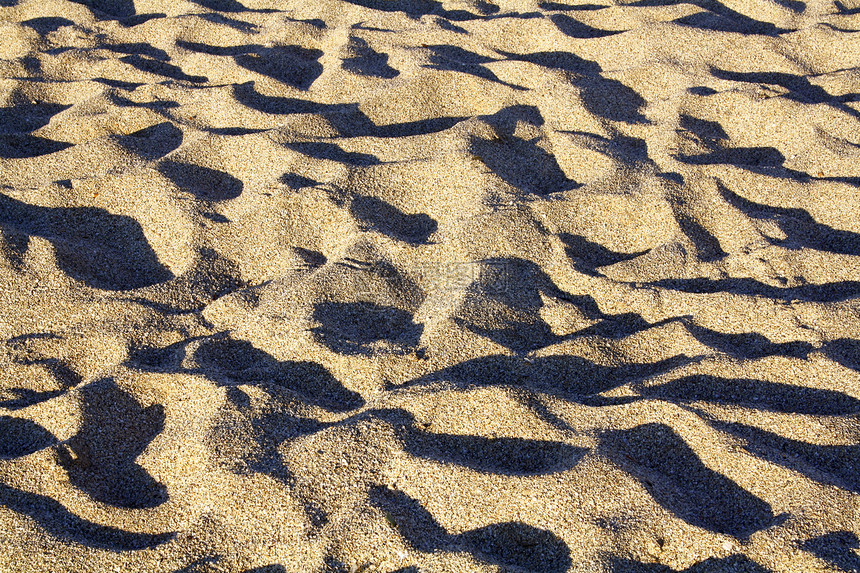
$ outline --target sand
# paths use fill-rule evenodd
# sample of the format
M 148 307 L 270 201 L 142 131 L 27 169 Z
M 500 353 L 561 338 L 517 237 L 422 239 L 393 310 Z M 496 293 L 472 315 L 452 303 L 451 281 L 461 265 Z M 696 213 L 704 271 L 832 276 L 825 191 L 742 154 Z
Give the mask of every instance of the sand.
M 596 0 L 588 3 L 522 0 L 175 0 L 4 0 L 0 2 L 0 572 L 476 572 L 743 573 L 860 572 L 860 4 L 852 0 Z

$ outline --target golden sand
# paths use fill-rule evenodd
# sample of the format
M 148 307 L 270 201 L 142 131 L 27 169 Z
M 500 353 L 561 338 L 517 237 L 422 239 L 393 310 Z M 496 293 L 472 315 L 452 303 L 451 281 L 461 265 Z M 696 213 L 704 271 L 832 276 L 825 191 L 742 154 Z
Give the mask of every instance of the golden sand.
M 0 18 L 0 572 L 387 572 L 796 573 L 860 571 L 860 6 L 854 0 L 597 0 L 593 3 L 477 0 L 2 0 Z

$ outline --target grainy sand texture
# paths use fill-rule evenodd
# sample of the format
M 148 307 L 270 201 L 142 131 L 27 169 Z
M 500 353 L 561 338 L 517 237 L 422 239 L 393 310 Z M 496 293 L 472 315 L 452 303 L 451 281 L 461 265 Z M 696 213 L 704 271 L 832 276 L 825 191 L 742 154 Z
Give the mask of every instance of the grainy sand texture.
M 0 572 L 311 573 L 533 572 L 538 573 L 812 573 L 860 571 L 860 4 L 850 0 L 0 0 Z

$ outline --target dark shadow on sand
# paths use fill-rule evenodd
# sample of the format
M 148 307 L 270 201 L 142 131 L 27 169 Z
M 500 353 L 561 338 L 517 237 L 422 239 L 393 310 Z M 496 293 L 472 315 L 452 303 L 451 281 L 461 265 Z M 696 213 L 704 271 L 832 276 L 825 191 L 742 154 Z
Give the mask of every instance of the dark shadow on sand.
M 860 556 L 856 553 L 860 546 L 860 541 L 855 533 L 848 531 L 837 531 L 807 540 L 799 545 L 803 549 L 810 552 L 820 559 L 824 560 L 845 573 L 855 573 L 860 570 Z
M 424 325 L 414 323 L 412 314 L 396 307 L 380 305 L 370 302 L 320 302 L 314 306 L 313 319 L 320 324 L 310 330 L 317 340 L 335 352 L 343 354 L 370 354 L 374 344 L 379 342 L 391 344 L 402 349 L 411 349 L 417 347 Z
M 148 243 L 139 223 L 131 217 L 113 214 L 101 208 L 89 207 L 59 207 L 53 208 L 30 205 L 0 193 L 0 228 L 3 232 L 21 237 L 18 248 L 22 257 L 32 236 L 41 237 L 53 243 L 59 268 L 75 279 L 97 288 L 112 290 L 127 290 L 151 285 L 169 280 L 173 275 L 160 261 Z
M 676 403 L 703 401 L 726 405 L 734 405 L 774 412 L 824 416 L 860 414 L 860 401 L 842 392 L 751 379 L 725 378 L 709 375 L 692 375 L 679 378 L 654 386 L 640 388 L 639 393 L 646 398 L 657 398 Z
M 644 124 L 650 121 L 640 112 L 647 102 L 636 91 L 615 79 L 604 77 L 602 67 L 596 62 L 582 58 L 571 52 L 554 51 L 550 52 L 538 52 L 527 54 L 520 54 L 496 50 L 500 55 L 509 60 L 529 62 L 539 66 L 565 72 L 568 81 L 579 89 L 582 105 L 591 113 L 600 118 L 634 124 Z
M 167 501 L 167 489 L 134 461 L 163 429 L 165 416 L 162 405 L 154 405 L 144 408 L 130 395 L 118 387 L 112 379 L 105 379 L 85 386 L 81 391 L 83 406 L 83 422 L 79 432 L 57 449 L 59 463 L 68 473 L 70 482 L 97 500 L 117 507 L 138 509 L 155 507 Z
M 396 529 L 405 540 L 417 550 L 424 553 L 467 551 L 477 559 L 489 564 L 542 573 L 560 573 L 567 570 L 571 565 L 570 551 L 566 544 L 551 531 L 531 526 L 522 522 L 509 522 L 497 523 L 458 534 L 449 534 L 419 502 L 402 492 L 381 486 L 374 486 L 370 492 L 370 503 L 386 513 L 388 523 Z
M 860 475 L 856 470 L 856 464 L 860 456 L 860 445 L 819 445 L 789 438 L 749 425 L 711 420 L 707 420 L 712 427 L 746 441 L 745 450 L 756 456 L 800 473 L 820 483 L 831 484 L 856 493 L 860 493 Z
M 409 214 L 404 213 L 389 203 L 375 197 L 365 196 L 356 196 L 350 203 L 350 213 L 368 229 L 372 229 L 398 240 L 414 245 L 426 244 L 430 235 L 437 230 L 437 222 L 431 217 L 425 213 Z
M 63 541 L 79 543 L 87 546 L 116 552 L 138 550 L 156 547 L 174 538 L 175 533 L 151 534 L 135 533 L 121 530 L 113 527 L 100 525 L 79 517 L 72 513 L 61 504 L 49 497 L 15 489 L 4 484 L 0 484 L 0 504 L 17 513 L 27 516 L 34 521 L 50 535 Z
M 203 201 L 225 201 L 237 198 L 242 193 L 244 185 L 241 180 L 223 171 L 198 165 L 170 160 L 162 160 L 157 167 L 159 172 L 168 178 L 180 189 L 191 193 Z
M 53 434 L 40 425 L 28 419 L 8 416 L 0 416 L 0 459 L 7 459 L 25 456 L 53 445 L 57 440 Z
M 771 573 L 770 569 L 765 568 L 742 554 L 735 554 L 722 558 L 712 557 L 694 564 L 682 570 L 677 570 L 664 565 L 653 563 L 646 563 L 614 556 L 610 557 L 609 562 L 612 573 L 740 573 Z
M 660 505 L 688 523 L 715 532 L 746 539 L 754 533 L 772 525 L 778 520 L 767 503 L 753 495 L 725 476 L 706 467 L 693 450 L 668 425 L 652 423 L 637 426 L 628 430 L 611 430 L 603 433 L 599 449 L 615 463 L 636 478 Z

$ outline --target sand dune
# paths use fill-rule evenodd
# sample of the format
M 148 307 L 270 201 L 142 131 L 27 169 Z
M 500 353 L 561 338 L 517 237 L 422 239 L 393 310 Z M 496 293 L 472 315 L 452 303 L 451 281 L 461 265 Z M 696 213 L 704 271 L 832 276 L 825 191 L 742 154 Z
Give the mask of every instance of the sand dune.
M 0 571 L 304 572 L 853 572 L 860 567 L 860 3 L 847 0 L 600 0 L 593 3 L 522 0 L 175 0 L 0 0 Z

